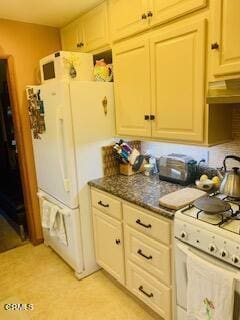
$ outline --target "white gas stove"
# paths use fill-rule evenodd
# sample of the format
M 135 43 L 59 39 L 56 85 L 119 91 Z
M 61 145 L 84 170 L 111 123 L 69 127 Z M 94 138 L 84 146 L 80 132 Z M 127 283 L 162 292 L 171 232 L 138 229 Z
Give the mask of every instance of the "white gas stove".
M 198 209 L 192 205 L 178 211 L 175 216 L 175 237 L 183 242 L 188 244 L 237 267 L 240 268 L 240 203 L 221 194 L 213 194 L 212 196 L 229 202 L 231 209 L 221 213 L 212 215 L 206 213 Z
M 220 267 L 223 271 L 228 270 L 233 271 L 236 275 L 237 282 L 236 283 L 233 320 L 240 320 L 240 201 L 227 198 L 223 195 L 218 193 L 209 196 L 226 201 L 226 207 L 229 204 L 228 210 L 217 214 L 210 214 L 200 210 L 193 205 L 190 205 L 176 212 L 174 224 L 175 248 L 175 262 L 176 284 L 176 295 L 177 299 L 176 316 L 176 320 L 183 320 L 187 319 L 187 313 L 186 309 L 187 303 L 187 269 L 186 265 L 189 252 Z

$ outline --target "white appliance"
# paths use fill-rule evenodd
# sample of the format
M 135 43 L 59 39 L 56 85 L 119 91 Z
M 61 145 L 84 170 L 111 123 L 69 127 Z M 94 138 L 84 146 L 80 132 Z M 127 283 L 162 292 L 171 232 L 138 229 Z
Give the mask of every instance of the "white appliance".
M 41 59 L 40 61 L 40 65 L 41 83 L 44 83 L 50 80 L 73 80 L 77 81 L 82 80 L 89 80 L 89 81 L 93 80 L 93 58 L 92 54 L 64 51 L 59 51 Z M 71 72 L 73 73 L 71 78 Z
M 48 229 L 43 229 L 45 243 L 53 248 L 75 271 L 76 277 L 81 278 L 97 270 L 94 251 L 89 190 L 87 182 L 92 179 L 98 178 L 103 175 L 102 168 L 101 147 L 112 143 L 112 138 L 115 132 L 114 111 L 113 84 L 108 82 L 80 81 L 60 81 L 54 80 L 39 86 L 27 87 L 27 93 L 33 92 L 36 99 L 41 101 L 46 130 L 40 135 L 40 139 L 33 139 L 33 146 L 38 185 L 41 210 L 44 199 L 56 205 L 65 212 L 64 219 L 68 245 L 63 244 L 57 237 L 51 236 Z
M 194 255 L 211 263 L 220 267 L 223 271 L 228 270 L 236 274 L 236 280 L 234 304 L 234 315 L 232 320 L 240 320 L 240 214 L 239 207 L 240 203 L 232 202 L 234 199 L 227 199 L 224 195 L 218 194 L 211 195 L 228 201 L 232 208 L 225 212 L 214 215 L 210 215 L 202 211 L 191 205 L 177 212 L 175 216 L 174 226 L 175 244 L 175 258 L 176 292 L 176 320 L 187 320 L 187 301 L 188 279 L 187 268 L 186 264 L 188 255 Z M 226 319 L 217 319 L 220 320 L 228 320 Z

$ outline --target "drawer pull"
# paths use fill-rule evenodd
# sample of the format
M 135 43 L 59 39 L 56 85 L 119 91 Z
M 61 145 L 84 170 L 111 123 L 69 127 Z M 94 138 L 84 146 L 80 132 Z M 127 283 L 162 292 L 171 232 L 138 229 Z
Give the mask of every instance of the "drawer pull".
M 100 205 L 106 208 L 110 207 L 109 206 L 109 204 L 104 204 L 101 200 L 97 203 Z
M 137 218 L 136 223 L 146 228 L 151 228 L 152 227 L 151 224 L 145 225 L 147 224 L 142 223 L 140 219 L 138 219 Z
M 121 241 L 119 240 L 121 239 L 116 239 L 115 242 L 118 246 L 119 245 Z
M 143 286 L 141 286 L 138 288 L 139 290 L 140 291 L 145 295 L 150 298 L 153 297 L 153 293 L 150 293 L 150 294 L 144 291 Z
M 140 249 L 136 252 L 143 257 L 148 260 L 152 259 L 152 256 L 151 255 L 147 256 L 143 253 L 141 249 Z

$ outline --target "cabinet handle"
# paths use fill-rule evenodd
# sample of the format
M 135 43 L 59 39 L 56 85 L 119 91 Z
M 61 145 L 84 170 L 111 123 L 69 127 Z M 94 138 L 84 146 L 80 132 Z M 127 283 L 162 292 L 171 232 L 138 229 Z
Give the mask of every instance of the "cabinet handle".
M 211 44 L 211 48 L 212 50 L 219 49 L 219 45 L 216 41 L 216 43 Z
M 150 118 L 150 116 L 148 115 L 144 115 L 144 119 L 147 120 L 151 119 Z
M 143 13 L 141 17 L 144 21 L 144 19 L 147 19 L 147 15 L 145 13 L 144 14 Z
M 137 218 L 136 223 L 146 228 L 150 228 L 153 226 L 151 224 L 145 225 L 147 224 L 142 223 L 140 219 L 138 219 Z
M 82 42 L 78 43 L 77 42 L 77 47 L 80 48 L 84 46 L 84 43 Z
M 150 11 L 148 11 L 147 15 L 148 17 L 152 17 L 153 15 L 154 14 Z
M 145 291 L 144 292 L 143 286 L 141 286 L 138 288 L 139 290 L 140 291 L 145 295 L 150 298 L 153 297 L 153 293 L 150 293 L 150 294 Z
M 143 257 L 148 260 L 152 259 L 152 256 L 151 255 L 147 256 L 143 253 L 141 249 L 140 249 L 136 252 Z
M 155 115 L 150 115 L 150 120 L 155 120 Z
M 101 200 L 97 203 L 100 205 L 106 208 L 110 207 L 109 206 L 109 204 L 104 204 Z
M 115 242 L 118 246 L 121 242 L 120 239 L 116 239 Z

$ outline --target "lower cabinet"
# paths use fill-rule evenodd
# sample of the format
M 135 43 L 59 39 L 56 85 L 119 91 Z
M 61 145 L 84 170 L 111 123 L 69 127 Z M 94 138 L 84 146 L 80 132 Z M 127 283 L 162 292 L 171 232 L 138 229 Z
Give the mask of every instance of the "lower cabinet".
M 94 234 L 95 240 L 95 245 L 96 257 L 97 263 L 107 271 L 122 284 L 126 283 L 125 282 L 124 277 L 124 259 L 123 244 L 122 227 L 122 223 L 113 218 L 110 217 L 105 214 L 94 208 L 93 209 Z
M 171 289 L 164 285 L 139 267 L 134 264 L 128 260 L 126 264 L 126 285 L 129 290 L 161 316 L 163 319 L 170 320 L 171 318 Z
M 96 257 L 97 263 L 108 272 L 130 291 L 157 313 L 165 320 L 172 320 L 172 285 L 171 262 L 171 235 L 172 225 L 170 220 L 134 205 L 130 204 L 104 192 L 92 189 L 91 193 Z M 99 206 L 99 203 L 106 206 Z
M 160 281 L 167 285 L 171 285 L 171 262 L 170 249 L 166 246 L 148 237 L 126 225 L 124 229 L 125 238 L 124 238 L 126 258 L 130 260 L 140 267 L 145 270 L 150 274 L 154 276 Z

